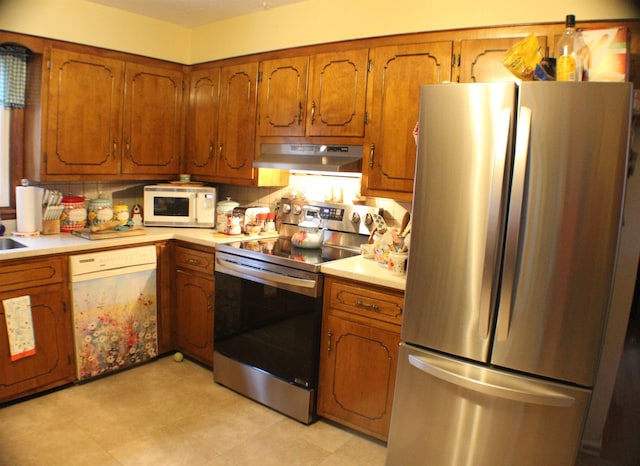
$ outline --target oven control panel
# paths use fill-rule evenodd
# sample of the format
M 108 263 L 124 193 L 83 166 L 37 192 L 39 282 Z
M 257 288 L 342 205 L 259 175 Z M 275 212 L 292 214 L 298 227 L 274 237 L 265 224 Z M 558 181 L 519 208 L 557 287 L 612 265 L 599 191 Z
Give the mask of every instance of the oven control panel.
M 324 220 L 328 220 L 342 222 L 344 218 L 344 214 L 345 210 L 344 208 L 334 207 L 318 206 L 319 210 L 319 217 Z
M 278 218 L 282 224 L 297 225 L 305 219 L 305 214 L 320 219 L 322 227 L 332 231 L 354 233 L 362 235 L 369 235 L 375 226 L 373 219 L 377 214 L 382 214 L 382 209 L 363 205 L 340 204 L 314 201 L 306 201 L 298 199 L 281 198 L 279 206 Z

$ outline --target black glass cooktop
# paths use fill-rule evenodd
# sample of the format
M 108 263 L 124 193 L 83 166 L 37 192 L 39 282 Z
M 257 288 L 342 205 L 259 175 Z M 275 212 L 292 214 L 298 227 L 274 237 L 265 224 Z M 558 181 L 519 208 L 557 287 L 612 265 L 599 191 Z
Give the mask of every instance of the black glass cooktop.
M 293 267 L 301 266 L 305 269 L 309 269 L 309 266 L 317 266 L 317 270 L 321 264 L 334 260 L 352 257 L 360 253 L 348 249 L 326 246 L 319 248 L 312 249 L 300 248 L 293 245 L 290 238 L 282 237 L 267 238 L 254 240 L 248 240 L 226 243 L 221 243 L 216 246 L 218 250 L 242 256 Z

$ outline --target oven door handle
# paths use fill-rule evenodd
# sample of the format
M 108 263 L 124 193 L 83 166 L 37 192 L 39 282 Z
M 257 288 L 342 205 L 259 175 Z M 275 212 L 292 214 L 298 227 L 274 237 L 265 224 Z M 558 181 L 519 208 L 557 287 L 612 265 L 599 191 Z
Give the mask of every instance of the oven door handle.
M 317 286 L 316 280 L 311 280 L 292 277 L 272 272 L 262 270 L 252 267 L 247 267 L 216 257 L 216 264 L 220 267 L 215 269 L 221 272 L 230 271 L 239 274 L 243 278 L 249 279 L 252 277 L 257 277 L 270 282 L 278 284 L 282 284 L 312 289 Z

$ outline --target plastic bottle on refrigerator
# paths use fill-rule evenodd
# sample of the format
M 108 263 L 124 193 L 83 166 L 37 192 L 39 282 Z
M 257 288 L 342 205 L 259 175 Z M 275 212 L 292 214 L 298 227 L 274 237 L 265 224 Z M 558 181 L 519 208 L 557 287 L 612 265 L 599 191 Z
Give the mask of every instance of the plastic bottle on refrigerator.
M 576 24 L 574 15 L 567 15 L 565 23 L 565 31 L 558 41 L 556 48 L 556 81 L 580 81 L 579 72 L 582 65 L 578 63 L 579 59 L 575 52 L 575 48 Z

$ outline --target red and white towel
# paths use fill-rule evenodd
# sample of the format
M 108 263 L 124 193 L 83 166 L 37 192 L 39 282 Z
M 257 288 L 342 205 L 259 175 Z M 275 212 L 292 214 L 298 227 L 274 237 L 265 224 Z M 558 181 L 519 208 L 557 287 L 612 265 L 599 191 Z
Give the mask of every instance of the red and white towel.
M 36 354 L 30 298 L 31 297 L 27 295 L 14 298 L 2 300 L 3 305 L 10 348 L 11 361 L 15 361 L 22 358 Z

